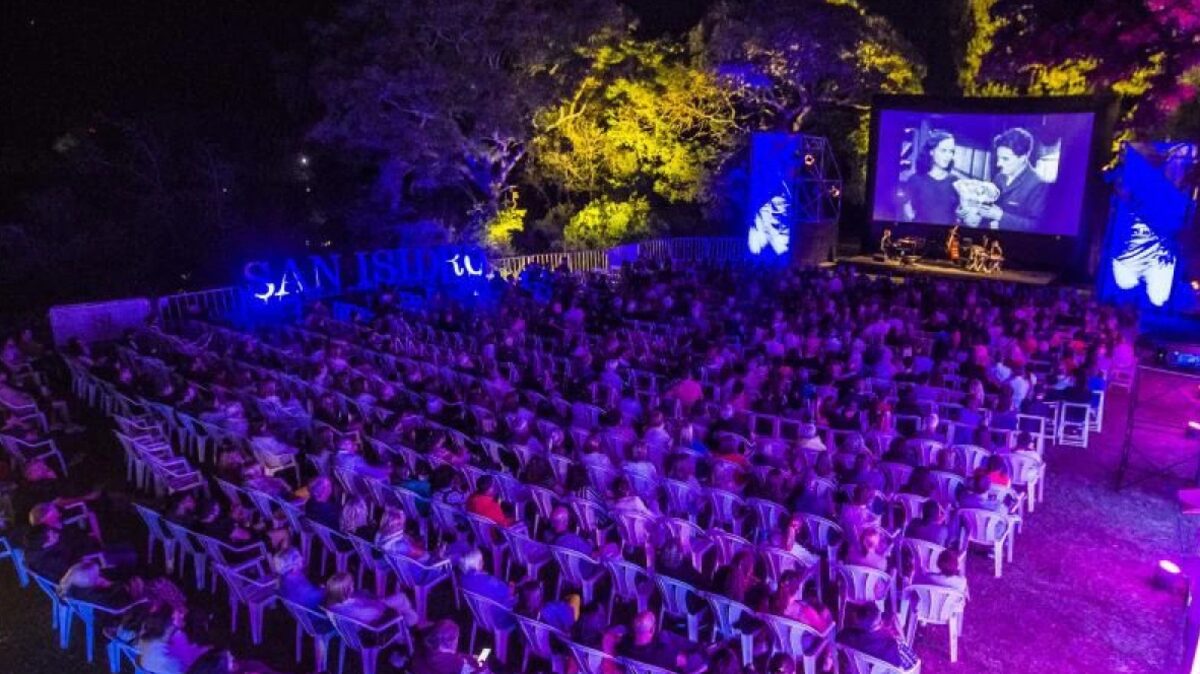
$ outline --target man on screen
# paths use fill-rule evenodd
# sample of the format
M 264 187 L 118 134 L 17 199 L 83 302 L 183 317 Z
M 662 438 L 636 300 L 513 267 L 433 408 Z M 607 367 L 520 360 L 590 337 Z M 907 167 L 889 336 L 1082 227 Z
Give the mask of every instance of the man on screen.
M 1036 231 L 1046 206 L 1049 185 L 1040 178 L 1031 166 L 1030 158 L 1034 145 L 1033 136 L 1022 128 L 1012 128 L 998 135 L 993 142 L 999 172 L 994 181 L 1001 192 L 997 201 L 980 209 L 980 216 L 985 220 L 992 222 L 992 228 L 1013 231 Z

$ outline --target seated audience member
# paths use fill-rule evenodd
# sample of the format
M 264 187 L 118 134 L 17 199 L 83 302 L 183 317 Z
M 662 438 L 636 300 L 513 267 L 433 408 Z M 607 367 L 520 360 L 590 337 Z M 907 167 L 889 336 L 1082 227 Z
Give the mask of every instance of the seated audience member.
M 915 665 L 919 660 L 914 652 L 903 641 L 894 629 L 885 625 L 878 607 L 871 603 L 848 605 L 847 610 L 847 624 L 839 631 L 837 639 L 840 644 L 874 657 L 902 669 L 907 669 Z
M 618 647 L 618 653 L 622 656 L 640 662 L 674 671 L 687 670 L 691 655 L 696 650 L 695 645 L 671 633 L 658 630 L 655 614 L 645 610 L 634 617 L 631 630 L 624 641 Z
M 622 475 L 612 482 L 613 498 L 609 510 L 614 514 L 630 514 L 648 517 L 656 517 L 656 512 L 643 501 L 641 497 L 634 493 L 633 488 L 628 478 Z
M 992 490 L 992 484 L 987 474 L 975 476 L 970 482 L 970 489 L 965 493 L 961 494 L 958 500 L 960 508 L 975 508 L 1001 512 L 1006 511 L 1006 505 L 1004 501 L 997 493 Z
M 987 458 L 985 465 L 979 468 L 976 474 L 981 474 L 987 477 L 992 487 L 997 487 L 1006 489 L 1012 486 L 1011 480 L 1008 471 L 1007 466 L 1002 457 L 993 455 Z
M 957 590 L 969 597 L 967 580 L 961 571 L 960 552 L 948 549 L 941 552 L 936 560 L 938 572 L 934 573 L 918 573 L 913 583 L 936 585 Z
M 94 517 L 91 513 L 89 504 L 94 504 L 101 496 L 100 490 L 94 489 L 84 492 L 73 488 L 70 483 L 62 479 L 54 469 L 43 459 L 34 459 L 25 463 L 21 475 L 22 479 L 11 499 L 13 522 L 28 522 L 30 511 L 38 504 L 47 503 L 52 504 L 60 509 L 88 506 L 82 509 L 89 514 L 89 526 Z M 0 416 L 4 411 L 0 407 Z
M 320 475 L 311 481 L 309 487 L 309 498 L 304 505 L 304 511 L 306 518 L 332 529 L 337 529 L 340 523 L 341 515 L 341 507 L 333 497 L 333 483 L 331 479 Z
M 571 634 L 574 641 L 583 645 L 593 648 L 600 648 L 610 627 L 607 613 L 606 602 L 594 601 L 581 608 L 579 617 L 572 627 Z
M 272 570 L 278 577 L 278 592 L 281 597 L 310 609 L 315 609 L 320 606 L 324 598 L 324 591 L 311 582 L 306 573 L 306 564 L 302 553 L 292 543 L 292 531 L 285 529 L 275 529 L 268 533 L 268 542 L 271 548 L 270 565 Z
M 928 467 L 922 466 L 918 466 L 913 471 L 904 485 L 900 487 L 900 491 L 904 493 L 931 498 L 937 494 L 937 480 L 932 476 Z
M 465 674 L 484 670 L 474 658 L 458 652 L 460 636 L 459 628 L 452 620 L 442 619 L 433 624 L 421 641 L 421 645 L 416 656 L 408 665 L 408 670 L 413 674 Z
M 336 573 L 326 581 L 324 607 L 331 612 L 346 616 L 356 621 L 369 624 L 382 622 L 390 610 L 398 614 L 407 626 L 417 625 L 419 619 L 407 597 L 402 592 L 385 598 L 380 598 L 364 591 L 355 589 L 353 576 L 348 573 Z
M 658 472 L 654 463 L 649 460 L 650 446 L 645 442 L 636 442 L 629 449 L 629 459 L 621 468 L 628 474 L 645 480 L 652 481 L 658 478 Z M 658 456 L 665 456 L 665 449 Z
M 488 573 L 483 570 L 483 554 L 477 549 L 471 549 L 463 555 L 459 563 L 462 574 L 459 583 L 459 589 L 480 595 L 510 609 L 514 606 L 514 599 L 512 590 L 508 583 Z
M 937 544 L 946 547 L 949 537 L 949 528 L 946 523 L 946 517 L 945 512 L 939 503 L 933 499 L 928 499 L 922 506 L 921 516 L 908 524 L 905 530 L 906 537 L 917 539 Z
M 519 615 L 531 618 L 550 625 L 564 632 L 570 632 L 575 622 L 575 611 L 569 604 L 561 601 L 545 601 L 542 581 L 535 579 L 523 582 L 518 589 L 518 599 L 515 611 Z
M 684 582 L 699 588 L 706 584 L 706 577 L 696 570 L 689 555 L 685 553 L 685 549 L 681 542 L 673 538 L 668 538 L 656 552 L 655 561 L 655 572 L 662 575 Z
M 452 506 L 459 506 L 465 504 L 467 497 L 465 490 L 466 485 L 461 475 L 452 466 L 441 464 L 434 469 L 430 479 L 433 500 L 439 503 Z
M 32 507 L 29 516 L 30 528 L 26 535 L 25 546 L 25 564 L 30 570 L 53 580 L 61 579 L 70 567 L 89 555 L 99 554 L 102 549 L 99 541 L 98 524 L 86 531 L 74 525 L 65 526 L 59 508 L 51 503 L 43 503 Z
M 467 499 L 466 506 L 467 511 L 484 517 L 503 527 L 512 526 L 513 520 L 504 511 L 497 497 L 497 488 L 494 477 L 488 475 L 483 475 L 476 481 L 476 491 Z
M 423 543 L 407 532 L 407 515 L 403 510 L 388 508 L 384 511 L 374 543 L 384 552 L 388 554 L 396 554 L 422 561 L 428 560 L 429 554 L 425 549 Z
M 815 564 L 819 561 L 819 557 L 803 545 L 801 533 L 804 529 L 805 525 L 802 515 L 797 514 L 788 514 L 780 518 L 779 527 L 771 533 L 770 543 L 775 547 L 782 549 L 796 556 L 807 565 Z
M 590 556 L 594 551 L 594 546 L 587 540 L 570 529 L 571 518 L 570 512 L 565 506 L 555 506 L 551 513 L 550 526 L 546 542 L 550 544 L 570 549 Z
M 866 528 L 878 526 L 881 520 L 880 516 L 873 508 L 875 497 L 875 488 L 865 484 L 860 484 L 855 487 L 852 500 L 843 507 L 839 519 L 839 523 L 848 535 L 855 536 L 861 531 Z
M 854 542 L 850 543 L 845 559 L 847 564 L 870 567 L 882 571 L 886 571 L 888 566 L 888 560 L 884 552 L 886 548 L 880 530 L 874 527 L 868 527 L 862 531 Z
M 742 603 L 747 603 L 747 596 L 760 581 L 755 574 L 756 559 L 754 550 L 749 549 L 742 549 L 735 554 L 729 565 L 718 570 L 714 578 L 714 585 L 717 592 Z
M 210 648 L 191 642 L 184 629 L 187 610 L 164 606 L 148 615 L 143 623 L 136 644 L 139 655 L 138 664 L 141 668 L 156 674 L 186 674 L 194 662 Z

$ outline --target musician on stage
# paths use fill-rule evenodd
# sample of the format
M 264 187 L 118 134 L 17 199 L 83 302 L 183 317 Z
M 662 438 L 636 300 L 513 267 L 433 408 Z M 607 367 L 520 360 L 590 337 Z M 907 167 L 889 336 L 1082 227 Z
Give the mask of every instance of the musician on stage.
M 989 273 L 994 273 L 1000 271 L 1003 259 L 1003 252 L 999 238 L 993 238 L 990 247 L 987 252 L 987 259 L 989 264 L 988 269 Z
M 946 252 L 949 260 L 953 263 L 957 263 L 960 258 L 960 244 L 958 231 L 959 225 L 954 225 L 947 236 L 946 245 Z
M 884 228 L 880 244 L 880 249 L 885 261 L 889 259 L 893 247 L 892 232 L 890 228 Z

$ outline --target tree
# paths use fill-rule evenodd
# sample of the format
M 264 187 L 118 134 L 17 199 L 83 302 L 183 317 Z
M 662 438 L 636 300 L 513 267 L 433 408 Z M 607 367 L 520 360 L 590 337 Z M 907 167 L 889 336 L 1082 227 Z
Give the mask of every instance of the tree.
M 626 200 L 617 202 L 603 195 L 590 202 L 571 217 L 564 230 L 564 239 L 568 248 L 581 249 L 607 248 L 623 242 L 650 237 L 656 230 L 652 220 L 650 205 L 645 197 L 636 195 Z
M 732 154 L 742 134 L 733 93 L 712 72 L 699 66 L 694 55 L 682 47 L 659 41 L 647 42 L 629 39 L 587 50 L 591 61 L 586 75 L 568 96 L 536 113 L 532 152 L 537 178 L 543 185 L 543 191 L 557 198 L 540 229 L 561 231 L 569 246 L 603 242 L 613 243 L 651 231 L 642 207 L 660 212 L 682 210 L 694 221 L 695 208 L 713 199 L 712 177 Z M 601 224 L 595 219 L 612 215 L 614 222 Z
M 738 93 L 739 113 L 751 128 L 812 133 L 832 138 L 844 165 L 865 166 L 871 98 L 876 94 L 921 93 L 925 69 L 915 49 L 883 18 L 870 13 L 853 0 L 804 0 L 784 3 L 767 0 L 723 0 L 714 5 L 691 39 L 702 46 L 712 69 Z M 852 195 L 859 189 L 866 170 L 852 172 Z
M 569 196 L 592 198 L 602 195 L 621 201 L 633 193 L 654 198 L 660 203 L 696 203 L 705 199 L 709 175 L 730 152 L 739 128 L 731 91 L 707 70 L 696 67 L 683 49 L 656 42 L 625 41 L 591 50 L 591 67 L 571 95 L 539 112 L 535 119 L 534 157 L 541 177 Z
M 1101 0 L 1086 4 L 1063 3 L 1052 0 L 973 0 L 980 21 L 990 27 L 991 39 L 979 41 L 979 68 L 975 73 L 964 72 L 964 78 L 975 78 L 971 89 L 982 93 L 1045 95 L 1111 93 L 1122 99 L 1122 127 L 1127 131 L 1147 132 L 1168 122 L 1187 102 L 1195 100 L 1200 70 L 1200 9 L 1193 0 Z
M 377 171 L 388 210 L 395 214 L 410 198 L 448 188 L 458 191 L 479 226 L 499 212 L 505 193 L 513 187 L 527 152 L 534 113 L 574 85 L 586 60 L 580 56 L 579 47 L 628 30 L 628 20 L 614 0 L 581 0 L 565 4 L 551 0 L 354 0 L 341 6 L 332 20 L 316 28 L 314 38 L 319 55 L 313 71 L 314 87 L 325 112 L 310 134 L 311 138 L 340 152 L 357 155 Z M 482 239 L 482 230 L 468 235 Z
M 875 93 L 920 93 L 924 68 L 915 50 L 882 18 L 869 13 L 851 0 L 838 1 L 812 0 L 784 3 L 767 0 L 725 0 L 714 5 L 693 39 L 702 41 L 710 62 L 723 79 L 736 86 L 747 114 L 759 128 L 790 131 L 804 130 L 812 112 L 833 107 L 867 111 Z

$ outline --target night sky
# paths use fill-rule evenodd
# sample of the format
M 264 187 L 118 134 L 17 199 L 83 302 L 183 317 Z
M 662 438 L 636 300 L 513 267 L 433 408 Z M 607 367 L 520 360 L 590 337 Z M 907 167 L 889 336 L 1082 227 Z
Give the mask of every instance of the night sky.
M 257 129 L 298 142 L 307 121 L 291 100 L 280 94 L 280 56 L 303 54 L 306 24 L 329 13 L 334 0 L 276 0 L 183 2 L 178 0 L 118 0 L 111 2 L 66 2 L 59 0 L 8 0 L 0 20 L 0 126 L 0 176 L 15 180 L 64 132 L 93 123 L 98 116 L 133 117 L 187 110 L 216 125 L 234 122 L 247 134 Z M 643 35 L 681 34 L 694 25 L 708 7 L 708 0 L 625 0 L 640 18 Z M 912 36 L 946 34 L 945 3 L 925 0 L 877 0 L 873 3 Z M 926 39 L 931 48 L 931 83 L 954 76 L 949 58 L 937 55 L 937 39 Z

